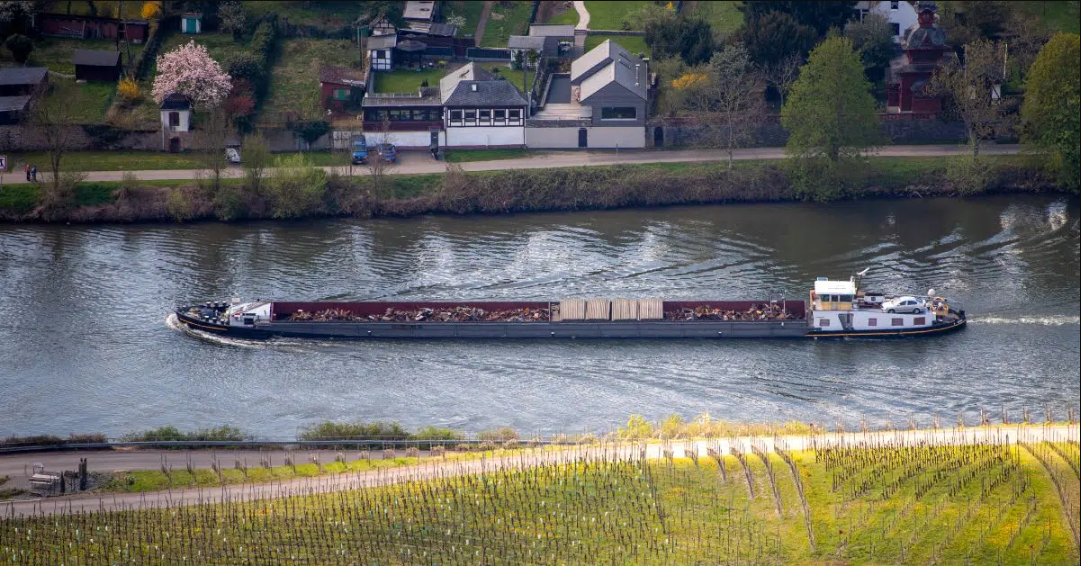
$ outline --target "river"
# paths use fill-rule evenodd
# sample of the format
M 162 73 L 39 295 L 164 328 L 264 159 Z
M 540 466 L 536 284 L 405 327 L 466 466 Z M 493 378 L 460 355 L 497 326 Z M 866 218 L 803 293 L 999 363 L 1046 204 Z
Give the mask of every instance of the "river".
M 96 226 L 0 225 L 0 434 L 101 432 L 112 435 L 168 424 L 187 429 L 231 423 L 265 438 L 292 439 L 300 427 L 322 420 L 394 420 L 410 427 L 432 424 L 472 431 L 503 425 L 538 433 L 610 430 L 635 412 L 655 420 L 671 413 L 753 421 L 796 419 L 821 423 L 929 421 L 936 414 L 947 424 L 985 408 L 997 417 L 1004 407 L 1015 420 L 1026 407 L 1041 417 L 1046 406 L 1060 419 L 1081 401 L 1079 203 L 1076 197 L 1019 195 L 965 200 L 905 200 L 804 204 L 739 205 L 504 216 L 176 225 Z M 867 287 L 889 292 L 937 290 L 963 305 L 971 319 L 968 329 L 947 336 L 889 341 L 372 342 L 216 341 L 168 325 L 167 316 L 177 304 L 231 296 L 309 299 L 556 299 L 567 297 L 765 298 L 772 289 L 803 299 L 815 276 L 844 277 L 868 266 Z

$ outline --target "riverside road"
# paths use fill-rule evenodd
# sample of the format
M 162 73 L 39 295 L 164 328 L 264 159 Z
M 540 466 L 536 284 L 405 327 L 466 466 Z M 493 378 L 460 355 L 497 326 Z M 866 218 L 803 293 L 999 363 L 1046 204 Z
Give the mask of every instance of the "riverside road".
M 738 437 L 725 439 L 639 443 L 624 442 L 572 447 L 549 447 L 523 450 L 513 455 L 470 460 L 429 461 L 421 465 L 256 484 L 237 484 L 216 488 L 187 489 L 131 494 L 89 494 L 41 500 L 20 500 L 0 506 L 0 518 L 21 515 L 49 515 L 62 512 L 106 511 L 165 505 L 190 505 L 242 499 L 249 500 L 357 489 L 459 475 L 582 461 L 631 461 L 664 458 L 666 448 L 676 457 L 685 457 L 690 451 L 704 458 L 713 450 L 720 454 L 730 454 L 733 447 L 750 454 L 752 445 L 771 453 L 778 447 L 794 452 L 832 445 L 900 443 L 909 444 L 956 445 L 989 442 L 1027 442 L 1078 440 L 1081 429 L 1078 424 L 1065 425 L 1027 425 L 907 431 L 867 432 L 770 437 Z M 0 474 L 21 475 L 21 468 L 32 462 L 50 462 L 56 466 L 74 468 L 80 457 L 87 457 L 90 471 L 118 469 L 157 469 L 161 464 L 161 451 L 97 452 L 0 456 Z M 169 458 L 182 464 L 189 453 L 198 467 L 208 467 L 213 451 L 169 451 Z M 221 461 L 231 462 L 232 451 L 217 452 Z M 321 462 L 333 461 L 331 454 L 324 451 Z M 279 460 L 284 458 L 284 452 L 269 452 Z M 258 461 L 259 453 L 246 453 Z
M 490 161 L 461 162 L 462 169 L 469 172 L 627 164 L 727 161 L 727 152 L 719 150 L 626 150 L 617 152 L 575 151 L 543 153 L 539 151 L 536 156 Z M 432 159 L 427 152 L 400 152 L 398 163 L 387 166 L 385 173 L 405 175 L 442 173 L 446 171 L 446 163 Z M 880 148 L 875 154 L 881 157 L 938 157 L 964 155 L 970 150 L 964 145 L 920 145 L 916 146 L 888 146 Z M 190 169 L 186 170 L 155 170 L 133 171 L 139 180 L 179 180 L 196 179 L 206 171 Z M 733 152 L 733 160 L 778 160 L 786 157 L 785 148 L 741 148 Z M 86 173 L 86 181 L 121 181 L 125 171 L 92 171 Z M 1020 153 L 1020 145 L 987 145 L 980 150 L 983 155 L 1008 155 Z M 366 166 L 343 167 L 330 166 L 322 168 L 327 171 L 336 170 L 343 174 L 365 176 L 371 173 Z M 223 175 L 228 178 L 243 177 L 243 168 L 233 167 L 225 170 Z

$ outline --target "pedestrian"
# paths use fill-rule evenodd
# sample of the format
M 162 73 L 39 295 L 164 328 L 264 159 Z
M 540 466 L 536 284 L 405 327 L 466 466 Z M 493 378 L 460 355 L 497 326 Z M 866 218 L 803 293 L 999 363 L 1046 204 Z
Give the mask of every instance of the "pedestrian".
M 30 164 L 27 162 L 25 165 L 25 173 L 27 182 L 29 182 L 32 180 L 31 177 Z
M 37 178 L 36 177 L 37 173 L 37 169 L 36 165 L 32 165 L 30 169 L 31 179 L 34 182 L 38 182 Z

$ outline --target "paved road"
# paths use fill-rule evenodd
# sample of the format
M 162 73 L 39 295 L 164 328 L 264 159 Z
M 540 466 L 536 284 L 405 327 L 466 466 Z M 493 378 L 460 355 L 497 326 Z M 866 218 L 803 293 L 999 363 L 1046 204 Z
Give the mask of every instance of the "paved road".
M 112 494 L 102 497 L 92 494 L 42 500 L 23 500 L 0 505 L 0 518 L 21 514 L 51 514 L 63 511 L 109 510 L 174 503 L 191 504 L 241 498 L 254 499 L 305 493 L 320 493 L 393 484 L 408 481 L 584 460 L 637 460 L 643 456 L 641 444 L 622 443 L 579 447 L 552 447 L 527 450 L 512 456 L 474 460 L 432 461 L 418 466 L 384 469 L 360 473 L 291 480 L 266 484 L 245 484 L 203 489 L 187 489 L 139 494 Z M 941 430 L 832 434 L 767 438 L 745 437 L 741 438 L 645 444 L 646 459 L 663 458 L 666 447 L 677 457 L 683 457 L 690 451 L 707 458 L 711 449 L 728 455 L 734 446 L 748 453 L 754 443 L 769 453 L 778 445 L 792 451 L 841 444 L 900 442 L 911 443 L 922 442 L 941 445 L 962 444 L 994 440 L 1015 442 L 1019 436 L 1028 441 L 1079 439 L 1081 427 L 1075 425 L 976 428 Z M 57 466 L 73 467 L 80 456 L 86 456 L 91 469 L 154 469 L 160 466 L 160 451 L 140 452 L 105 452 L 0 456 L 0 469 L 21 471 L 23 465 L 33 461 L 56 462 Z M 185 452 L 169 452 L 170 461 L 183 466 Z M 209 452 L 191 452 L 193 459 L 209 464 Z M 226 451 L 218 457 L 226 465 L 232 462 L 233 451 Z M 274 462 L 281 462 L 285 454 L 278 452 Z M 333 453 L 328 453 L 325 461 L 333 461 Z
M 573 6 L 579 16 L 579 20 L 575 27 L 576 30 L 588 30 L 591 17 L 589 12 L 585 5 L 585 1 L 574 1 Z
M 487 171 L 624 164 L 726 161 L 727 153 L 717 150 L 623 150 L 619 151 L 576 151 L 538 152 L 535 156 L 511 159 L 461 163 L 464 171 Z M 398 163 L 390 166 L 386 174 L 421 174 L 444 173 L 447 165 L 443 162 L 432 160 L 428 152 L 401 152 Z M 922 145 L 918 146 L 888 146 L 880 149 L 876 155 L 887 157 L 930 157 L 960 155 L 968 152 L 967 145 Z M 199 170 L 145 170 L 132 172 L 141 180 L 195 179 L 203 172 Z M 785 148 L 749 148 L 734 151 L 734 160 L 776 160 L 785 158 Z M 1017 154 L 1021 149 L 1020 145 L 991 145 L 980 149 L 982 154 L 989 155 Z M 87 181 L 119 181 L 125 172 L 121 171 L 87 172 Z M 344 175 L 363 176 L 370 174 L 366 166 L 351 167 L 324 167 L 328 172 L 335 168 Z M 244 173 L 238 166 L 225 171 L 225 177 L 240 177 Z M 47 177 L 47 172 L 38 176 Z

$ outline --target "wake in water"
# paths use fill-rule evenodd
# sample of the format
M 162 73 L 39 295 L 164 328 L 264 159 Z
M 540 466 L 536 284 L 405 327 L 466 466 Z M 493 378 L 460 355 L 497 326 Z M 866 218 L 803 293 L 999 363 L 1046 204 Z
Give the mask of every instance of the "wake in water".
M 969 318 L 969 323 L 974 322 L 980 324 L 1021 324 L 1051 326 L 1074 325 L 1081 324 L 1081 317 L 1077 316 L 1059 315 L 1050 315 L 1048 316 L 1038 316 L 1030 317 L 1026 316 L 1014 317 L 981 316 Z
M 220 335 L 199 330 L 180 323 L 175 313 L 170 313 L 165 320 L 166 327 L 200 340 L 219 345 L 236 347 L 248 349 L 280 349 L 290 351 L 301 351 L 307 348 L 333 345 L 333 343 L 319 340 L 298 340 L 278 338 L 272 338 L 265 340 L 250 340 L 231 338 Z

